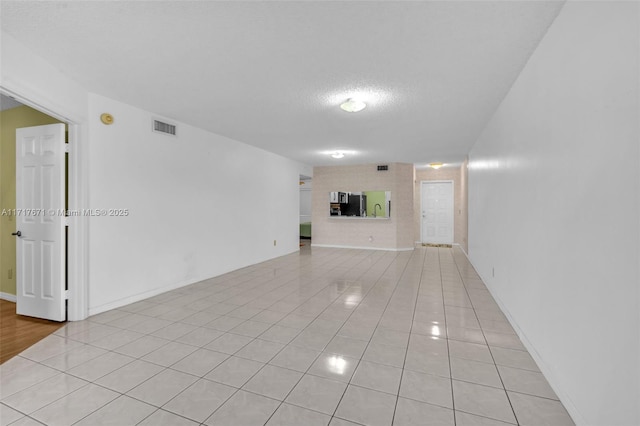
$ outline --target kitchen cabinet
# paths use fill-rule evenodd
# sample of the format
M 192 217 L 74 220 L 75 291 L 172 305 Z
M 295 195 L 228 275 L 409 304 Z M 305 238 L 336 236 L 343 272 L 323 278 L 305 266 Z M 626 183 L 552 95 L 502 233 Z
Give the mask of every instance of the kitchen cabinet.
M 348 193 L 342 192 L 330 192 L 330 203 L 341 203 L 345 204 L 349 202 L 349 197 Z

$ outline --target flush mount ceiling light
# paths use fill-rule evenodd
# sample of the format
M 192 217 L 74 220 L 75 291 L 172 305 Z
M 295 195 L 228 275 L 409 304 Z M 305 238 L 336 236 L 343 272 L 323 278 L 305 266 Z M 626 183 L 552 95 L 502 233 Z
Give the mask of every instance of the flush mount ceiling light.
M 337 149 L 332 149 L 324 151 L 318 151 L 318 154 L 324 157 L 325 156 L 329 156 L 336 159 L 339 159 L 358 154 L 358 152 L 356 151 L 346 149 L 342 149 L 338 146 Z
M 362 101 L 357 99 L 351 98 L 350 98 L 343 102 L 340 106 L 340 108 L 345 111 L 350 112 L 358 112 L 366 108 L 367 105 Z
M 437 169 L 441 168 L 444 164 L 439 162 L 434 162 L 429 164 L 430 167 L 437 170 Z

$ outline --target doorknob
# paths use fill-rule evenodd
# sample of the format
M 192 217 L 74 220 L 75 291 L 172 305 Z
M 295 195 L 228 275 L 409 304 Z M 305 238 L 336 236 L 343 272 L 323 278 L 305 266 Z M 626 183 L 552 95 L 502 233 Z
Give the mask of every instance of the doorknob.
M 21 237 L 22 233 L 21 235 L 21 231 L 18 231 L 11 234 L 14 236 Z

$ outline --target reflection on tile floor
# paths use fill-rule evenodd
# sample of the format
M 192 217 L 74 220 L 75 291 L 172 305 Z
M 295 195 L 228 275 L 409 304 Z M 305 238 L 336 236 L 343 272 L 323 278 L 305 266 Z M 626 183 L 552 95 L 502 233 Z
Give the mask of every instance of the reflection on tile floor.
M 574 424 L 460 249 L 421 247 L 410 253 L 302 247 L 301 252 L 258 264 L 70 324 L 1 366 L 0 417 L 2 424 L 100 425 L 322 425 L 570 425 Z

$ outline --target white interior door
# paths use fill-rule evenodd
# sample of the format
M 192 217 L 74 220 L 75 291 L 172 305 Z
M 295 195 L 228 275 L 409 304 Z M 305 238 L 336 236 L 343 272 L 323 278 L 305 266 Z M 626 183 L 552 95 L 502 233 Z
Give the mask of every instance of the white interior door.
M 18 129 L 16 133 L 16 185 L 17 281 L 17 314 L 59 321 L 65 321 L 65 225 L 63 212 L 65 208 L 65 127 L 63 123 Z
M 301 187 L 300 192 L 300 223 L 304 223 L 312 221 L 311 220 L 312 193 L 312 190 L 307 188 L 303 189 Z
M 453 182 L 449 181 L 445 182 L 433 181 L 435 182 L 423 181 L 421 184 L 421 222 L 422 243 L 441 244 L 453 244 L 453 239 L 454 219 Z

